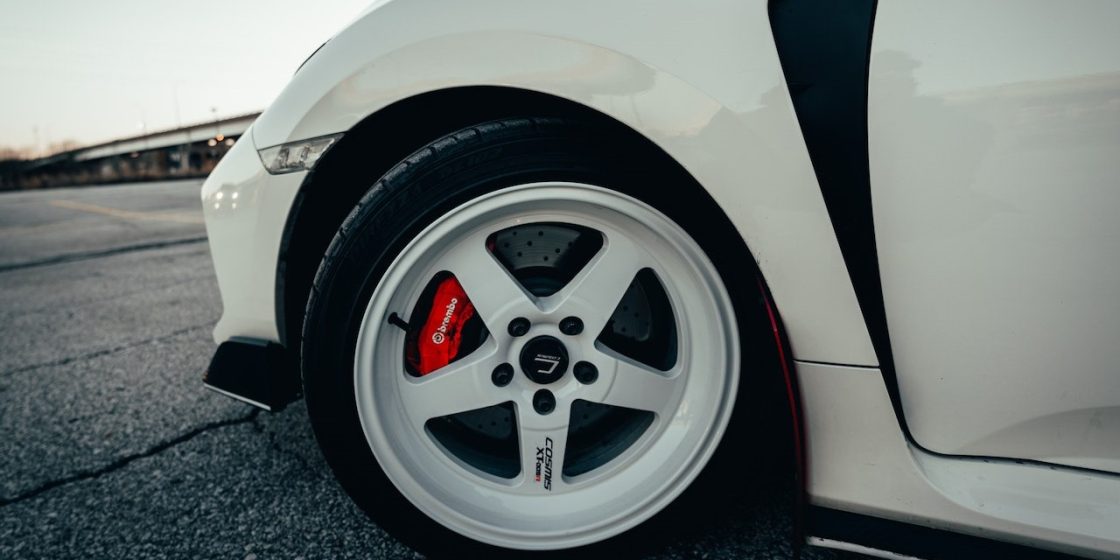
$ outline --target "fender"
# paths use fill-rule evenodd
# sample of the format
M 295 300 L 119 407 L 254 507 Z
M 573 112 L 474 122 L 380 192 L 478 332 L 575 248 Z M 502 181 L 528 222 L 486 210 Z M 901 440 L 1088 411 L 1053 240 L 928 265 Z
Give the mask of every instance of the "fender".
M 424 93 L 452 87 L 486 85 L 513 87 L 554 95 L 589 107 L 628 125 L 651 140 L 689 171 L 722 207 L 751 250 L 782 313 L 796 360 L 875 366 L 878 361 L 805 146 L 775 48 L 765 0 L 712 4 L 700 12 L 684 4 L 653 11 L 643 9 L 639 1 L 599 3 L 586 0 L 534 7 L 531 16 L 515 2 L 438 3 L 434 0 L 411 0 L 378 4 L 328 43 L 300 69 L 290 85 L 251 128 L 258 149 L 298 139 L 346 131 L 366 117 L 398 101 Z M 705 34 L 701 40 L 673 37 L 671 30 L 683 25 L 721 29 L 733 24 L 737 31 Z M 658 42 L 649 41 L 649 28 L 667 30 Z

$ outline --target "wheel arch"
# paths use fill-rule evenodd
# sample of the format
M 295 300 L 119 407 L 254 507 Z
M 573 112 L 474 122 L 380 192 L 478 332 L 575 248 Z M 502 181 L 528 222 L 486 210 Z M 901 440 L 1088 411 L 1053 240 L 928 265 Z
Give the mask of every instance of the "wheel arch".
M 303 181 L 290 209 L 281 238 L 275 285 L 276 322 L 281 344 L 290 349 L 298 348 L 301 322 L 316 270 L 331 240 L 346 217 L 365 193 L 385 172 L 417 150 L 440 137 L 472 125 L 496 119 L 527 116 L 573 118 L 584 122 L 619 140 L 619 148 L 639 152 L 650 161 L 685 179 L 681 186 L 717 210 L 730 231 L 735 230 L 727 213 L 681 165 L 644 135 L 610 116 L 579 103 L 549 94 L 506 86 L 466 86 L 429 91 L 402 99 L 366 117 L 349 130 Z M 755 260 L 744 244 L 740 257 L 754 269 Z M 384 134 L 385 130 L 394 131 L 391 138 Z
M 390 165 L 411 150 L 473 118 L 510 115 L 503 107 L 556 111 L 574 110 L 602 122 L 616 123 L 641 141 L 655 146 L 689 174 L 726 214 L 766 278 L 788 330 L 793 357 L 799 360 L 874 366 L 878 361 L 802 135 L 770 29 L 766 1 L 727 7 L 743 26 L 742 34 L 698 37 L 695 42 L 668 51 L 646 43 L 647 34 L 614 29 L 600 37 L 601 30 L 575 26 L 567 10 L 558 10 L 552 24 L 502 11 L 505 31 L 473 29 L 474 12 L 460 14 L 464 21 L 423 19 L 414 3 L 390 2 L 364 16 L 325 45 L 300 70 L 270 108 L 253 124 L 253 139 L 258 148 L 326 134 L 368 131 L 371 145 L 364 155 L 370 168 Z M 503 95 L 441 96 L 472 91 L 499 92 Z M 321 172 L 309 181 L 319 184 Z

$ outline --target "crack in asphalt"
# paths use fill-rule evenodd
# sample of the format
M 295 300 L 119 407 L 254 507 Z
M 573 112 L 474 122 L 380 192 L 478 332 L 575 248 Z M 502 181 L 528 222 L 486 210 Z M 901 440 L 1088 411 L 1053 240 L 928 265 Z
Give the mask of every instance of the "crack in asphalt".
M 102 250 L 59 255 L 42 259 L 0 265 L 0 273 L 12 271 L 84 260 L 88 260 L 132 252 L 144 251 L 204 242 L 208 240 L 206 236 L 193 237 L 148 243 L 138 244 Z
M 9 498 L 0 497 L 0 508 L 28 500 L 55 488 L 70 484 L 87 480 L 95 479 L 123 468 L 137 460 L 153 456 L 175 446 L 188 441 L 199 435 L 209 431 L 226 427 L 253 422 L 261 411 L 255 408 L 247 414 L 241 417 L 206 423 L 176 437 L 159 443 L 141 452 L 121 457 L 109 464 L 99 468 L 90 470 L 84 470 L 68 476 L 46 482 L 37 487 Z
M 0 372 L 0 378 L 28 371 L 49 367 L 67 365 L 73 362 L 101 357 L 122 351 L 170 339 L 183 334 L 212 326 L 212 322 L 195 325 L 176 330 L 166 334 L 127 343 L 110 348 L 100 350 L 56 360 L 23 366 L 9 370 Z
M 328 478 L 322 472 L 311 465 L 303 456 L 296 452 L 282 447 L 276 437 L 274 432 L 263 425 L 258 417 L 252 421 L 251 425 L 255 431 L 265 436 L 273 450 L 278 453 L 289 457 L 295 460 L 303 468 L 316 478 L 320 479 L 324 479 Z

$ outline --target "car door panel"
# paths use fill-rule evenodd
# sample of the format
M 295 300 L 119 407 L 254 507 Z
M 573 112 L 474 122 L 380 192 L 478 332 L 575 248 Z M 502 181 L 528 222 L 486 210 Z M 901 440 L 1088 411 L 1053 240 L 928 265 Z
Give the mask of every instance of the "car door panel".
M 869 80 L 869 145 L 873 213 L 885 304 L 904 416 L 916 442 L 940 453 L 1031 459 L 1107 471 L 1120 471 L 1120 219 L 1120 37 L 1113 24 L 1120 19 L 1120 3 L 1103 1 L 995 3 L 952 0 L 939 2 L 882 2 L 876 16 Z

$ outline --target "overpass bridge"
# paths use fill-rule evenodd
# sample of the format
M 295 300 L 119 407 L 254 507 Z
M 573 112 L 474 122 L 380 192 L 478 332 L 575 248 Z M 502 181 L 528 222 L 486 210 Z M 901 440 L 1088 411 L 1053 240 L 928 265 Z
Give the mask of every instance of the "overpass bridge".
M 240 138 L 260 113 L 254 112 L 110 141 L 27 161 L 9 162 L 0 167 L 0 190 L 44 188 L 48 187 L 205 177 L 221 158 Z

